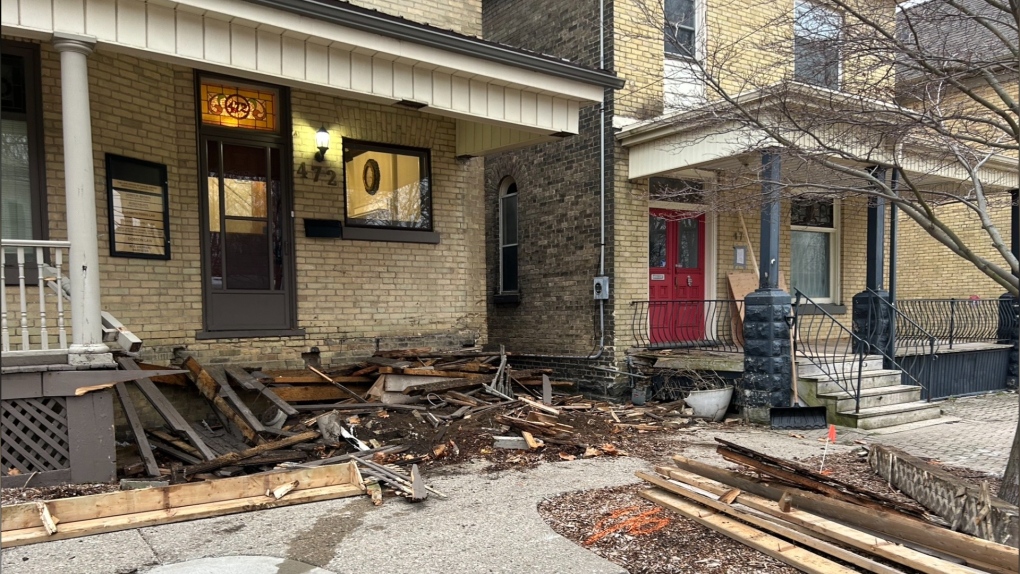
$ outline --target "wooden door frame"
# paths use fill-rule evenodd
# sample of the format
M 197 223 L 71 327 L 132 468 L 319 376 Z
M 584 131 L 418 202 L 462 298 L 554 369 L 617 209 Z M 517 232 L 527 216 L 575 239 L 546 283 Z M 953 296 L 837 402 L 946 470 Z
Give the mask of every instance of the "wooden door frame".
M 296 251 L 294 225 L 293 145 L 290 91 L 288 87 L 220 74 L 206 72 L 196 69 L 193 74 L 199 189 L 199 226 L 202 278 L 202 329 L 194 336 L 199 340 L 229 338 L 244 338 L 278 336 L 304 336 L 304 330 L 297 327 L 297 306 Z M 209 139 L 240 145 L 256 145 L 279 146 L 281 158 L 282 211 L 284 251 L 284 277 L 289 328 L 279 329 L 209 330 L 209 314 L 211 263 L 208 224 L 209 215 L 207 202 L 208 188 L 208 163 L 206 143 Z M 278 91 L 277 111 L 278 129 L 275 133 L 203 125 L 201 114 L 201 78 L 221 80 L 228 83 L 263 85 Z
M 705 279 L 704 300 L 713 300 L 718 298 L 718 274 L 719 270 L 718 251 L 718 214 L 706 210 L 704 205 L 658 201 L 649 201 L 649 214 L 654 210 L 661 210 L 700 213 L 705 215 L 704 242 L 704 271 Z M 649 301 L 651 295 L 650 291 L 646 291 Z M 736 243 L 744 243 L 740 241 Z

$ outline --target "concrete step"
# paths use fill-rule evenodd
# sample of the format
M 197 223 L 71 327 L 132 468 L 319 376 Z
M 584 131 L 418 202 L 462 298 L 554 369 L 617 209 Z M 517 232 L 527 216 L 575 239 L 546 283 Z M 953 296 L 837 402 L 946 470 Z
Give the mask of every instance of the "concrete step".
M 814 387 L 813 395 L 838 393 L 857 386 L 856 373 L 847 372 L 847 378 L 838 382 L 823 375 L 807 376 L 799 375 L 800 387 L 809 386 Z M 896 386 L 902 384 L 902 373 L 898 370 L 882 370 L 861 372 L 861 390 L 880 387 Z
M 808 358 L 798 355 L 797 362 L 798 375 L 803 377 L 818 376 L 824 375 L 827 372 L 849 372 L 852 366 L 854 373 L 857 369 L 857 360 L 845 361 L 825 361 L 826 369 L 824 370 L 813 363 Z M 882 356 L 872 355 L 865 358 L 862 367 L 863 371 L 883 370 L 883 360 Z
M 860 407 L 864 409 L 890 405 L 907 403 L 920 401 L 922 388 L 915 385 L 894 385 L 861 389 Z M 853 393 L 841 391 L 840 392 L 819 394 L 817 399 L 827 404 L 835 403 L 835 409 L 839 412 L 845 412 L 855 410 L 855 401 Z
M 863 408 L 857 413 L 828 411 L 829 422 L 837 425 L 857 428 L 866 430 L 882 428 L 938 418 L 941 414 L 940 405 L 920 401 L 867 408 Z

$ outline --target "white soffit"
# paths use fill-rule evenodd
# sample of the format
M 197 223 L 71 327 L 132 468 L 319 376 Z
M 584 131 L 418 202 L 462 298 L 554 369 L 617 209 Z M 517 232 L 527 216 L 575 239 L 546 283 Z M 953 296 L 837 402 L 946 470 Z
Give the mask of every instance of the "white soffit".
M 239 0 L 3 0 L 0 21 L 4 34 L 48 40 L 54 33 L 93 37 L 99 46 L 182 65 L 358 99 L 392 104 L 404 100 L 427 106 L 421 111 L 543 135 L 578 133 L 578 107 L 602 101 L 604 87 L 367 32 Z

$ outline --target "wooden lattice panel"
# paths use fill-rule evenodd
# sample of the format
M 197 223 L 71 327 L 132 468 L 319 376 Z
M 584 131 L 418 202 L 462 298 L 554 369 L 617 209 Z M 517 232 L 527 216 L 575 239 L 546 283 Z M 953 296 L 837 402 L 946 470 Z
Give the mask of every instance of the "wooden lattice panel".
M 67 407 L 65 397 L 41 397 L 0 401 L 0 458 L 4 475 L 9 474 L 11 467 L 22 473 L 43 472 L 70 468 Z

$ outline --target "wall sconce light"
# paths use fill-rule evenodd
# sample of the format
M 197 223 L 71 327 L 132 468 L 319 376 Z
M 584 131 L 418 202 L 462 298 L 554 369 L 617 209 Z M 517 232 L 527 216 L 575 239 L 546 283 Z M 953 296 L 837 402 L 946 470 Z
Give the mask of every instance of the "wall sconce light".
M 315 138 L 316 147 L 320 150 L 315 154 L 315 160 L 318 162 L 323 162 L 325 158 L 325 154 L 328 150 L 330 137 L 329 133 L 323 125 L 316 133 Z

